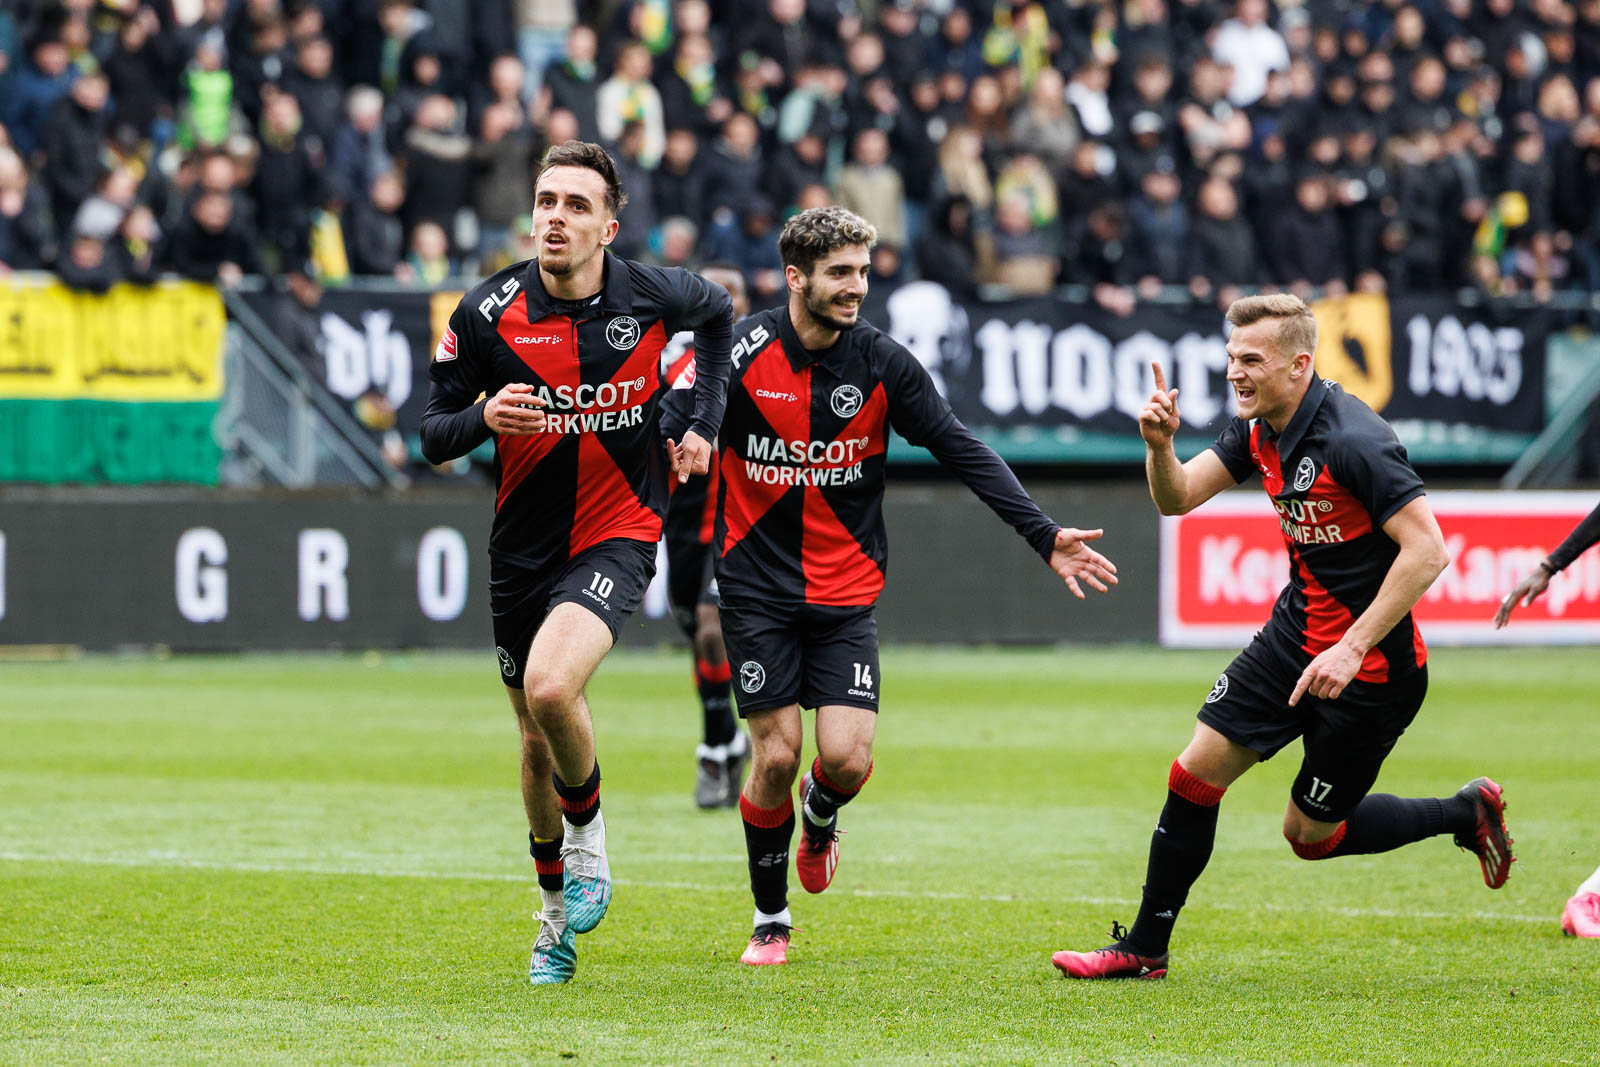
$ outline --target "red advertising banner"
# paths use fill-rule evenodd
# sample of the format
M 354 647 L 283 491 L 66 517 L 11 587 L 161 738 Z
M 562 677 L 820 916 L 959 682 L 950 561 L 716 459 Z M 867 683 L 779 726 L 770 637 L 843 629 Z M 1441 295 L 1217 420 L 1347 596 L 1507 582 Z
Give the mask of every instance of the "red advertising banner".
M 1425 640 L 1440 644 L 1600 644 L 1600 549 L 1585 554 L 1553 579 L 1546 594 L 1529 607 L 1518 607 L 1507 628 L 1496 631 L 1491 620 L 1503 596 L 1537 565 L 1596 504 L 1593 493 L 1438 492 L 1427 496 L 1444 534 L 1453 561 L 1417 606 L 1416 616 Z M 1244 645 L 1264 623 L 1289 574 L 1287 554 L 1271 502 L 1258 488 L 1227 493 L 1188 515 L 1161 519 L 1161 642 L 1168 647 L 1227 647 Z

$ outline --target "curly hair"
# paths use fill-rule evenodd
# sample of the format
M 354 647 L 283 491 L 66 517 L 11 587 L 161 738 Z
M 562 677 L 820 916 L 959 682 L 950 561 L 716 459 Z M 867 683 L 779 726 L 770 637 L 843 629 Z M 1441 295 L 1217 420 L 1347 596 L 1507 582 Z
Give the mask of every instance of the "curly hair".
M 551 146 L 545 153 L 535 180 L 535 188 L 546 172 L 554 168 L 566 166 L 590 169 L 601 176 L 606 186 L 606 206 L 614 218 L 627 203 L 629 199 L 622 187 L 614 160 L 599 144 L 569 140 L 561 144 Z
M 869 249 L 877 242 L 877 232 L 873 224 L 839 205 L 809 209 L 796 215 L 786 223 L 779 237 L 779 252 L 784 267 L 793 266 L 809 276 L 817 261 L 842 248 L 865 245 Z
M 1291 360 L 1298 352 L 1315 353 L 1318 335 L 1317 323 L 1310 309 L 1300 298 L 1291 294 L 1280 293 L 1246 296 L 1234 301 L 1226 311 L 1226 321 L 1236 328 L 1244 327 L 1265 319 L 1277 319 L 1282 320 L 1274 337 L 1274 343 L 1283 357 Z

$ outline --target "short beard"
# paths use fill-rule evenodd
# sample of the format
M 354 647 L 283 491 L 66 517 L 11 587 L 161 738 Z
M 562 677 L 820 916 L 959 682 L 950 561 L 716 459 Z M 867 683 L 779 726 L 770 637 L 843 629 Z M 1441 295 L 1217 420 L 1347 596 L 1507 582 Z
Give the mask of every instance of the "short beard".
M 854 325 L 854 321 L 841 321 L 833 316 L 831 300 L 821 300 L 813 296 L 814 288 L 809 282 L 803 289 L 801 295 L 807 313 L 820 324 L 836 331 L 848 330 Z

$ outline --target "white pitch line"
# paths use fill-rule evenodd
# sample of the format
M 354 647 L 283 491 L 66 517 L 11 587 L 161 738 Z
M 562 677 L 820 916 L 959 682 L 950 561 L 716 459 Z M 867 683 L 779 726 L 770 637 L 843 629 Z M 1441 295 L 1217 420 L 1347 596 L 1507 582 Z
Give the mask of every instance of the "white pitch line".
M 504 882 L 533 884 L 532 875 L 462 871 L 430 871 L 417 869 L 202 860 L 161 853 L 144 856 L 93 856 L 0 851 L 0 862 L 44 863 L 137 868 L 167 868 L 243 872 Z M 1485 911 L 1453 912 L 1295 904 L 1213 902 L 1197 906 L 1200 910 L 1289 912 L 1302 913 L 1318 912 L 1354 918 L 1389 918 L 1443 920 L 1470 918 L 1480 920 L 1556 925 L 1556 918 Z M 1136 898 L 1062 894 L 1045 895 L 965 893 L 918 890 L 839 889 L 834 894 L 863 898 L 1068 904 L 1137 907 Z M 616 878 L 613 883 L 622 887 L 716 893 L 733 891 L 741 887 L 688 882 Z

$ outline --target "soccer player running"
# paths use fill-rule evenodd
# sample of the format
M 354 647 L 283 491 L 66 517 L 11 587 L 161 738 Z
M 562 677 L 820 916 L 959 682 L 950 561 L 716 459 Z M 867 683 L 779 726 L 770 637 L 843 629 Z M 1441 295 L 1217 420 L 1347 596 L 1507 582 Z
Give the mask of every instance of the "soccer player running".
M 1229 306 L 1228 372 L 1239 408 L 1210 449 L 1181 464 L 1171 443 L 1180 421 L 1176 395 L 1155 366 L 1156 390 L 1139 417 L 1151 494 L 1161 514 L 1186 514 L 1229 486 L 1260 473 L 1277 513 L 1290 560 L 1290 576 L 1265 627 L 1217 680 L 1200 709 L 1193 738 L 1170 767 L 1167 798 L 1151 843 L 1142 902 L 1131 930 L 1112 924 L 1113 944 L 1090 952 L 1057 951 L 1051 960 L 1066 976 L 1089 979 L 1165 977 L 1172 926 L 1212 853 L 1220 802 L 1229 784 L 1300 736 L 1305 754 L 1284 815 L 1283 832 L 1296 856 L 1308 860 L 1384 852 L 1445 832 L 1478 857 L 1488 886 L 1504 885 L 1512 859 L 1499 785 L 1487 778 L 1475 778 L 1451 797 L 1412 799 L 1370 793 L 1383 761 L 1421 706 L 1427 685 L 1426 649 L 1409 612 L 1449 561 L 1442 535 L 1424 496 L 1424 487 L 1391 429 L 1368 406 L 1313 370 L 1317 328 L 1311 312 L 1299 298 L 1282 294 L 1245 297 Z
M 671 494 L 664 522 L 668 594 L 675 619 L 690 641 L 696 690 L 702 707 L 703 737 L 696 753 L 695 804 L 702 809 L 737 806 L 743 772 L 750 759 L 750 738 L 737 727 L 732 702 L 729 665 L 718 612 L 712 540 L 717 492 L 717 461 L 713 450 L 708 473 L 691 477 L 685 482 L 670 481 Z M 672 389 L 692 389 L 695 379 L 692 334 L 684 333 L 674 337 L 663 354 L 666 378 Z M 703 278 L 726 289 L 732 300 L 736 323 L 749 314 L 748 296 L 742 272 L 728 265 L 708 265 L 699 272 Z
M 865 220 L 839 207 L 805 210 L 787 223 L 778 241 L 789 292 L 787 305 L 754 315 L 737 327 L 728 406 L 719 436 L 720 497 L 715 531 L 722 626 L 737 683 L 738 711 L 749 723 L 755 758 L 740 799 L 755 906 L 753 934 L 740 960 L 751 965 L 785 964 L 792 922 L 787 899 L 788 863 L 797 817 L 791 789 L 800 769 L 803 707 L 816 709 L 816 759 L 800 781 L 802 834 L 795 858 L 801 885 L 812 894 L 828 888 L 838 863 L 838 810 L 856 796 L 871 774 L 880 679 L 874 606 L 884 585 L 887 545 L 881 510 L 888 429 L 929 450 L 1010 525 L 1081 599 L 1080 581 L 1102 592 L 1116 581 L 1114 565 L 1087 545 L 1103 532 L 1061 528 L 1037 507 L 1002 460 L 958 421 L 916 358 L 890 337 L 857 320 L 877 231 Z M 687 413 L 670 395 L 663 425 L 670 449 Z
M 1559 546 L 1542 561 L 1506 595 L 1493 618 L 1497 629 L 1506 626 L 1515 607 L 1528 606 L 1545 593 L 1552 578 L 1567 567 L 1592 546 L 1600 542 L 1600 506 L 1596 506 L 1568 535 Z M 1600 869 L 1597 869 L 1566 902 L 1561 918 L 1561 927 L 1565 935 L 1588 938 L 1600 938 Z
M 430 396 L 420 429 L 424 454 L 434 464 L 465 455 L 490 438 L 495 442 L 496 510 L 490 540 L 490 597 L 498 666 L 521 732 L 521 785 L 543 906 L 528 976 L 536 984 L 568 981 L 576 968 L 574 935 L 593 929 L 606 912 L 611 893 L 593 728 L 583 690 L 653 575 L 666 495 L 664 457 L 657 434 L 662 348 L 679 329 L 695 330 L 696 375 L 692 414 L 673 462 L 678 479 L 705 473 L 724 404 L 733 309 L 725 291 L 684 270 L 657 268 L 615 258 L 606 249 L 618 232 L 617 213 L 626 200 L 612 159 L 597 145 L 570 140 L 547 151 L 535 181 L 532 231 L 538 259 L 508 266 L 465 294 L 449 321 L 430 370 Z

